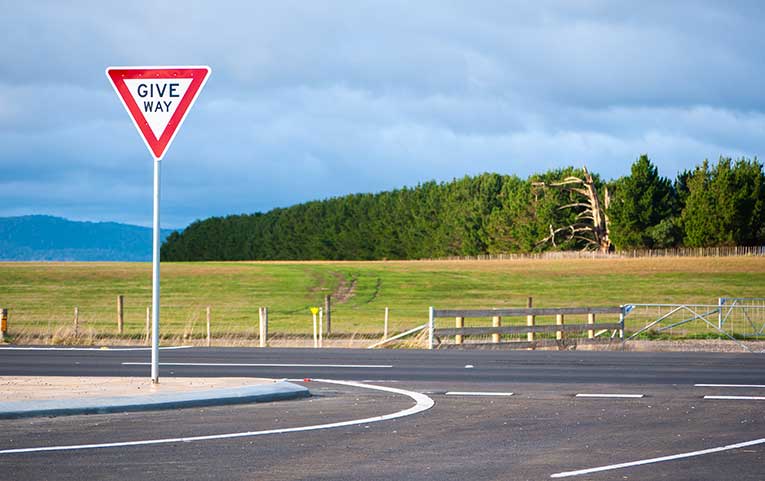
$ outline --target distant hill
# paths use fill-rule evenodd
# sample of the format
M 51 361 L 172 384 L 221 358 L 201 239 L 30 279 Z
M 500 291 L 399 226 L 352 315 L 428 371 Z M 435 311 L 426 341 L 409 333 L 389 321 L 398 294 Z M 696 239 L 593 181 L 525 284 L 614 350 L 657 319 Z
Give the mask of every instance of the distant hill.
M 0 217 L 0 260 L 25 261 L 151 261 L 151 228 L 111 222 L 87 222 L 73 221 L 58 217 L 42 215 L 32 215 L 15 217 Z M 162 240 L 174 231 L 170 230 L 162 230 L 161 236 Z

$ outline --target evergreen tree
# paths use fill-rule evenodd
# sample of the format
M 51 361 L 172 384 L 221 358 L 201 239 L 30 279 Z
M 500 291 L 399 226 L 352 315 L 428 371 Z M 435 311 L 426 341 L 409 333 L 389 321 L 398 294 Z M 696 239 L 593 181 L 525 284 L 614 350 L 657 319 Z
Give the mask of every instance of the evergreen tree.
M 275 260 L 323 259 L 332 260 L 359 259 L 410 259 L 495 253 L 539 251 L 545 249 L 571 250 L 587 247 L 587 241 L 575 237 L 559 235 L 554 246 L 539 242 L 550 234 L 550 228 L 571 225 L 581 220 L 582 210 L 561 207 L 581 202 L 581 195 L 569 190 L 538 187 L 554 184 L 570 176 L 582 176 L 582 170 L 565 168 L 534 175 L 525 180 L 512 176 L 486 174 L 440 183 L 432 182 L 376 194 L 357 194 L 300 204 L 263 213 L 210 218 L 192 223 L 183 232 L 170 235 L 161 249 L 162 260 L 169 261 L 266 259 Z M 611 239 L 619 248 L 666 247 L 677 245 L 682 238 L 688 246 L 702 246 L 765 243 L 765 181 L 762 164 L 758 161 L 721 159 L 713 169 L 707 162 L 678 176 L 674 187 L 664 179 L 645 155 L 633 164 L 630 176 L 615 181 L 615 198 L 608 212 L 611 223 Z M 593 173 L 594 187 L 602 194 L 605 184 Z
M 740 159 L 734 163 L 731 158 L 721 158 L 712 169 L 706 160 L 690 174 L 687 180 L 688 194 L 682 214 L 682 219 L 686 245 L 694 247 L 729 245 L 751 245 L 765 241 L 765 176 L 762 163 L 757 160 Z
M 664 247 L 676 243 L 676 238 L 673 217 L 677 215 L 677 202 L 672 183 L 667 179 L 659 176 L 658 171 L 646 155 L 642 155 L 632 164 L 630 176 L 621 178 L 616 182 L 614 195 L 608 211 L 610 222 L 610 237 L 617 249 Z

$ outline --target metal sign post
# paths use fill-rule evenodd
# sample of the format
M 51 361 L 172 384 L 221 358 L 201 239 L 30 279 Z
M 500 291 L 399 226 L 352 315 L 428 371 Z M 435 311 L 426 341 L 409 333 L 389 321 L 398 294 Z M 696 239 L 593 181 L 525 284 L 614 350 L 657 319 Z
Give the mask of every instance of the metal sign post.
M 152 268 L 152 323 L 151 378 L 152 383 L 159 383 L 159 329 L 160 307 L 160 162 L 209 76 L 211 69 L 206 66 L 195 66 L 173 67 L 164 66 L 160 67 L 109 67 L 106 71 L 107 76 L 133 121 L 154 159 L 153 209 Z
M 152 272 L 152 334 L 151 357 L 151 382 L 155 384 L 159 382 L 159 374 L 158 370 L 159 356 L 159 331 L 160 297 L 160 183 L 161 163 L 160 159 L 155 159 L 154 164 L 153 205 Z

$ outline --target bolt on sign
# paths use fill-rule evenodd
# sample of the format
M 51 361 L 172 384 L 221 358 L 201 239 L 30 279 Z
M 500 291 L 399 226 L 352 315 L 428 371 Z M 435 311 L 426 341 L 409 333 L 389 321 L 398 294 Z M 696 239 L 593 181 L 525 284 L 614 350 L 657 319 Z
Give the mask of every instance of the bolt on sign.
M 174 138 L 194 102 L 201 91 L 211 71 L 209 66 L 188 66 L 186 67 L 110 67 L 105 71 L 109 79 L 149 150 L 155 159 L 161 159 Z

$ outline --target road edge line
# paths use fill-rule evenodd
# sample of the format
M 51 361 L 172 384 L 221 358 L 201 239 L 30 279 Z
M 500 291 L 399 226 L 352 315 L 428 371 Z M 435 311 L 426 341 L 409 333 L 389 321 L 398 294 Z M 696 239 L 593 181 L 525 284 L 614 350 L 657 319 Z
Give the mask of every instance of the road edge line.
M 755 440 L 702 450 L 642 460 L 592 468 L 558 473 L 550 475 L 551 478 L 561 478 L 570 477 L 593 473 L 649 464 L 693 457 L 747 447 L 765 443 L 765 438 L 761 438 Z
M 413 415 L 428 410 L 434 406 L 435 402 L 428 396 L 420 393 L 386 386 L 379 386 L 350 381 L 346 381 L 322 379 L 313 379 L 314 382 L 322 382 L 387 392 L 406 396 L 415 401 L 415 405 L 409 408 L 389 414 L 360 419 L 315 425 L 288 428 L 209 435 L 122 442 L 91 444 L 38 447 L 0 450 L 0 455 L 63 451 L 123 447 L 192 442 L 211 440 L 229 439 L 274 434 L 283 434 L 366 424 L 394 419 Z

